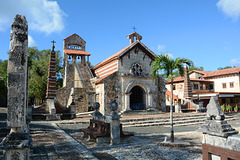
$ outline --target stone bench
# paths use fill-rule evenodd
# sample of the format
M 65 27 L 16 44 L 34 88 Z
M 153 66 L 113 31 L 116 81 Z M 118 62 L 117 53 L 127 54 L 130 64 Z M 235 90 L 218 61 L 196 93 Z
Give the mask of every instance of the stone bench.
M 87 135 L 91 137 L 92 138 L 105 137 L 109 137 L 110 135 L 110 124 L 108 123 L 104 123 L 106 122 L 91 119 L 90 122 L 90 126 L 88 128 L 84 129 L 80 129 L 80 131 L 84 132 L 84 135 Z
M 96 141 L 99 141 L 99 138 L 106 137 L 110 138 L 110 123 L 107 123 L 102 121 L 90 119 L 90 124 L 88 128 L 84 129 L 80 129 L 80 131 L 84 133 L 85 136 L 89 136 L 89 138 L 93 138 L 98 140 Z M 131 137 L 129 136 L 134 136 L 134 134 L 129 132 L 124 132 L 122 129 L 122 124 L 120 124 L 120 137 L 122 138 Z

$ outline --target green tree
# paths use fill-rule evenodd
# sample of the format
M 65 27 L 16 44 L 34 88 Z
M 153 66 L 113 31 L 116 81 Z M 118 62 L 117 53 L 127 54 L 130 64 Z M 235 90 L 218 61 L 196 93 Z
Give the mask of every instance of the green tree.
M 231 68 L 235 68 L 235 65 L 234 67 L 228 66 L 224 66 L 226 67 L 220 67 L 216 70 L 222 70 Z
M 173 119 L 173 81 L 175 77 L 176 79 L 176 74 L 173 72 L 178 71 L 181 76 L 185 75 L 184 74 L 184 64 L 186 64 L 189 66 L 193 65 L 192 61 L 184 58 L 178 58 L 174 59 L 169 56 L 167 52 L 166 54 L 161 54 L 156 57 L 154 61 L 152 66 L 152 70 L 151 75 L 155 78 L 159 75 L 171 81 L 171 95 L 170 114 L 170 119 L 171 135 L 170 140 L 171 138 L 171 142 L 174 142 L 174 138 Z
M 193 63 L 190 67 L 189 65 L 189 72 L 193 71 L 194 70 L 203 71 L 205 69 L 202 67 L 196 67 Z
M 49 63 L 49 59 L 51 50 L 50 49 L 46 50 L 42 50 L 40 51 L 35 47 L 29 47 L 28 50 L 28 56 L 29 76 L 29 95 L 31 99 L 35 99 L 42 100 L 44 99 L 46 95 L 47 81 L 48 71 Z M 56 52 L 56 64 L 57 82 L 57 86 L 58 88 L 62 87 L 62 83 L 58 83 L 62 81 L 61 78 L 62 67 L 61 64 L 61 56 L 59 55 L 60 51 L 59 50 L 54 52 Z
M 7 86 L 7 70 L 8 60 L 3 60 L 5 61 L 0 60 L 0 77 L 2 77 L 4 82 L 5 86 Z
M 189 65 L 189 72 L 193 71 L 194 70 L 202 71 L 205 69 L 202 67 L 196 67 L 193 62 L 190 67 Z M 174 71 L 175 77 L 180 77 L 181 76 L 178 70 L 176 70 Z

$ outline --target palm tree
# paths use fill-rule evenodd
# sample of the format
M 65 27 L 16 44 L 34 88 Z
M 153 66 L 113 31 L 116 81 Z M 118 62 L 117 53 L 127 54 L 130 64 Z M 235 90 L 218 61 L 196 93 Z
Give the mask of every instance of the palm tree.
M 192 61 L 184 58 L 178 58 L 174 59 L 170 57 L 168 53 L 164 54 L 161 54 L 156 57 L 153 63 L 152 67 L 152 71 L 151 75 L 155 78 L 159 75 L 166 79 L 171 81 L 171 95 L 170 114 L 170 119 L 171 135 L 170 140 L 171 138 L 171 142 L 174 142 L 174 138 L 173 121 L 173 82 L 174 78 L 178 77 L 177 76 L 176 71 L 178 71 L 181 76 L 184 76 L 184 64 L 186 64 L 189 66 L 193 64 Z

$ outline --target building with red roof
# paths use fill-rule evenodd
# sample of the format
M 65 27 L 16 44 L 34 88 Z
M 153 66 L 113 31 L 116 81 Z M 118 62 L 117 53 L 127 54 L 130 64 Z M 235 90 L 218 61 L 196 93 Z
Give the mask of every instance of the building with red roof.
M 192 94 L 192 98 L 194 102 L 203 102 L 203 106 L 206 107 L 209 102 L 211 96 L 217 96 L 219 101 L 220 105 L 224 104 L 225 106 L 229 104 L 233 107 L 236 105 L 240 106 L 240 67 L 235 67 L 237 68 L 231 68 L 222 70 L 214 71 L 202 71 L 194 70 L 189 73 L 190 80 L 191 84 Z M 173 93 L 179 98 L 183 101 L 184 99 L 184 77 L 178 77 L 174 79 L 174 89 Z M 170 90 L 170 83 L 166 83 L 166 87 Z M 168 100 L 167 98 L 167 103 L 169 103 Z M 169 97 L 169 95 L 166 96 Z
M 76 34 L 73 34 L 64 39 L 63 60 L 63 87 L 57 91 L 57 99 L 63 106 L 69 106 L 74 101 L 77 107 L 77 112 L 83 112 L 90 111 L 93 103 L 98 101 L 100 104 L 100 112 L 106 114 L 110 112 L 109 105 L 112 101 L 116 101 L 119 107 L 118 108 L 119 112 L 122 112 L 130 110 L 138 110 L 157 109 L 163 111 L 166 109 L 165 102 L 165 80 L 159 77 L 156 83 L 150 75 L 152 64 L 156 56 L 154 53 L 141 42 L 142 36 L 135 32 L 127 36 L 130 40 L 130 44 L 126 47 L 91 68 L 89 66 L 89 59 L 90 53 L 86 52 L 85 43 L 86 43 L 81 37 Z

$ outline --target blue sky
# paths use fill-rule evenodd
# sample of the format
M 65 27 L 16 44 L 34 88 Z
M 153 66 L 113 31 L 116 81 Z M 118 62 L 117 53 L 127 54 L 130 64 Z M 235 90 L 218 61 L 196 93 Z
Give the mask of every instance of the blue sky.
M 26 16 L 29 26 L 29 46 L 36 46 L 39 50 L 51 48 L 51 39 L 56 41 L 56 49 L 62 52 L 63 44 L 63 39 L 72 34 L 76 33 L 86 41 L 86 51 L 92 54 L 89 59 L 93 65 L 98 63 L 130 44 L 126 36 L 133 32 L 133 26 L 137 27 L 136 31 L 143 36 L 142 42 L 156 54 L 163 53 L 167 50 L 174 58 L 181 57 L 191 59 L 197 67 L 204 67 L 204 71 L 215 71 L 218 67 L 233 66 L 240 66 L 240 18 L 240 0 L 140 0 L 61 0 L 57 1 L 41 0 L 0 0 L 0 59 L 4 60 L 8 58 L 11 23 L 16 14 L 22 14 Z

